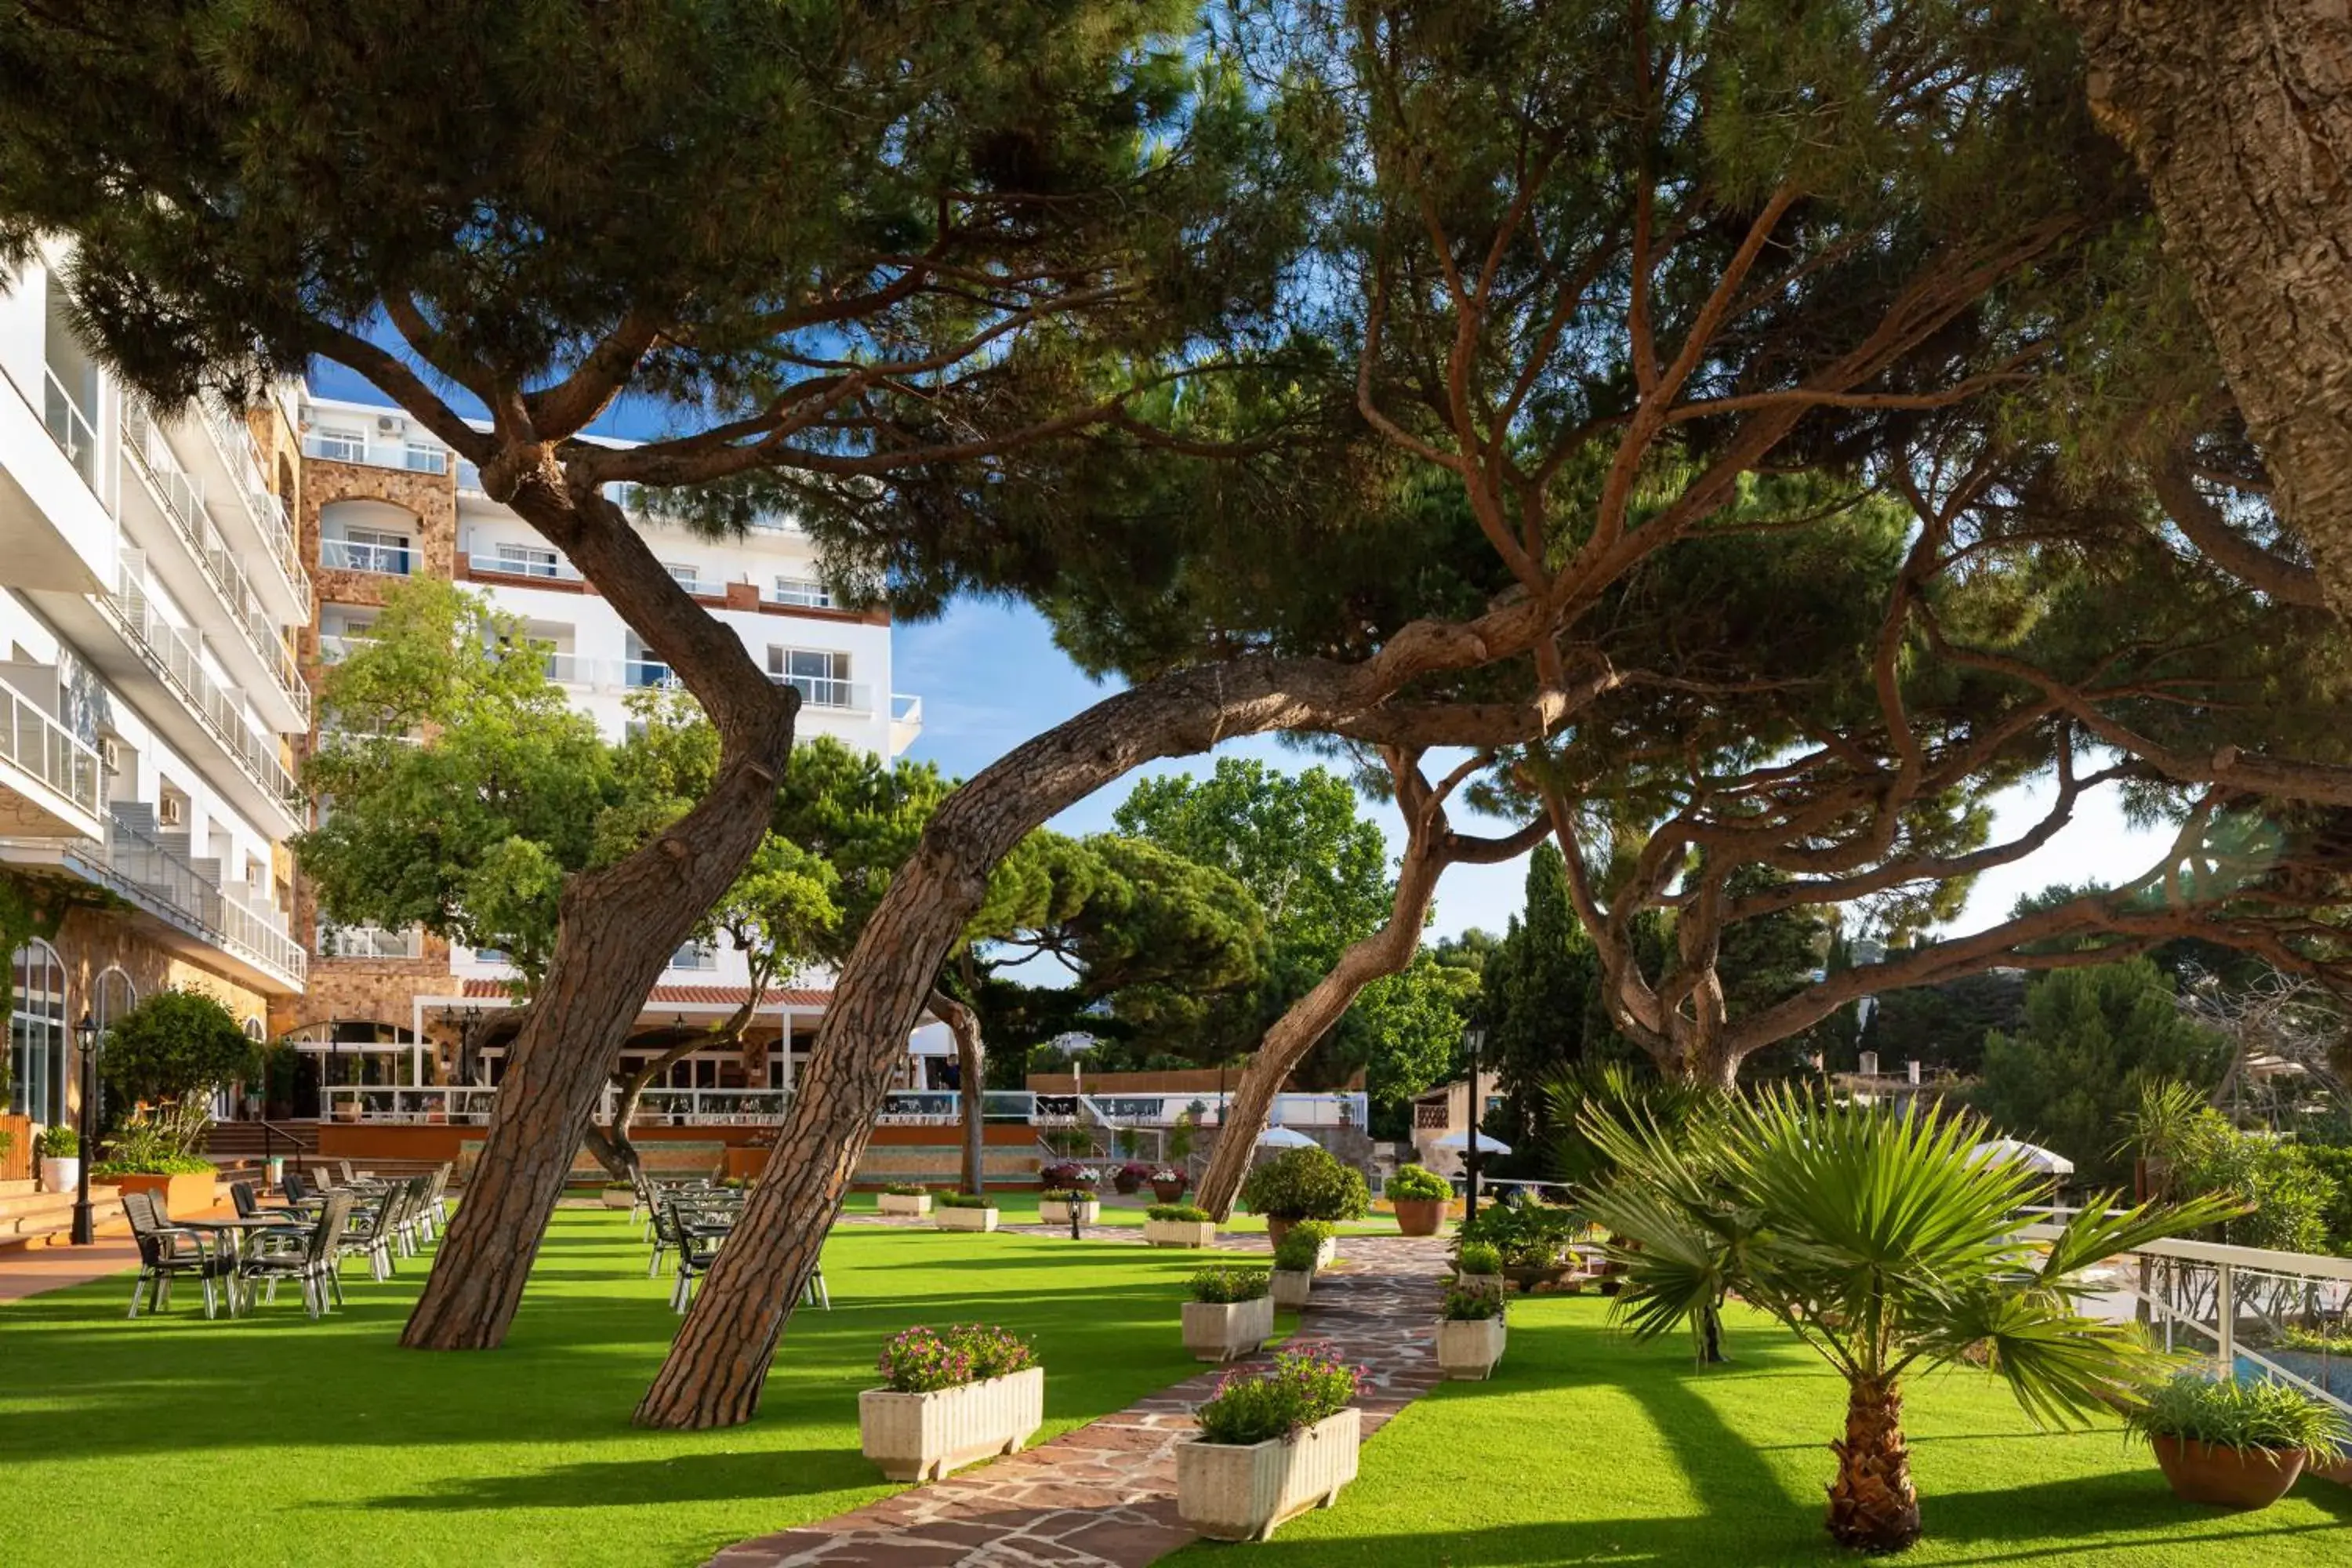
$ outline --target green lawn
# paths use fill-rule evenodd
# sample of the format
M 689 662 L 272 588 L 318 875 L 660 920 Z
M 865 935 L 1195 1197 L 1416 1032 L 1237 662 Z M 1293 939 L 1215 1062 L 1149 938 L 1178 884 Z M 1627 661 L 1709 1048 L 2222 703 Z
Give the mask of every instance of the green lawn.
M 1514 1303 L 1509 1351 L 1492 1383 L 1447 1384 L 1395 1419 L 1363 1452 L 1361 1478 L 1333 1510 L 1296 1520 L 1265 1546 L 1197 1546 L 1170 1560 L 1172 1568 L 1471 1568 L 1580 1563 L 1740 1568 L 1861 1562 L 1832 1547 L 1821 1528 L 1822 1495 L 1834 1462 L 1823 1445 L 1842 1428 L 1843 1386 L 1808 1350 L 1758 1317 L 1735 1323 L 1734 1366 L 1698 1373 L 1681 1342 L 1637 1347 L 1607 1328 L 1598 1299 L 1552 1298 Z M 2174 1500 L 2144 1447 L 2127 1447 L 2115 1426 L 2065 1436 L 2036 1433 L 1990 1375 L 1956 1370 L 1914 1384 L 1906 1402 L 1927 1538 L 1902 1564 L 2031 1564 L 2034 1568 L 2262 1568 L 2352 1563 L 2352 1489 L 2308 1479 L 2273 1510 L 2237 1516 Z
M 1100 1225 L 1141 1226 L 1146 1218 L 1146 1211 L 1155 1201 L 1148 1191 L 1129 1197 L 1105 1192 L 1101 1198 Z M 1040 1224 L 1038 1191 L 1033 1188 L 1024 1190 L 1007 1189 L 994 1194 L 1004 1224 Z M 1373 1214 L 1361 1220 L 1339 1223 L 1336 1227 L 1339 1235 L 1398 1235 L 1398 1228 L 1392 1215 Z M 1264 1217 L 1237 1211 L 1220 1229 L 1227 1232 L 1263 1234 L 1266 1227 Z M 844 1205 L 845 1213 L 869 1215 L 878 1213 L 877 1194 L 859 1192 L 846 1195 Z
M 1047 1368 L 1047 1436 L 1191 1374 L 1177 1329 L 1181 1282 L 1198 1256 L 1055 1239 L 845 1227 L 828 1244 L 824 1260 L 835 1310 L 796 1314 L 756 1423 L 733 1431 L 680 1436 L 636 1432 L 627 1419 L 677 1324 L 624 1215 L 569 1209 L 559 1214 L 507 1347 L 494 1353 L 426 1354 L 399 1351 L 394 1337 L 423 1272 L 420 1261 L 380 1287 L 349 1265 L 350 1307 L 318 1325 L 306 1321 L 289 1290 L 251 1320 L 206 1322 L 184 1285 L 167 1319 L 125 1321 L 128 1278 L 0 1306 L 0 1562 L 64 1568 L 72 1564 L 690 1564 L 731 1541 L 836 1513 L 894 1490 L 859 1454 L 855 1404 L 884 1337 L 910 1322 L 983 1319 L 1034 1335 Z

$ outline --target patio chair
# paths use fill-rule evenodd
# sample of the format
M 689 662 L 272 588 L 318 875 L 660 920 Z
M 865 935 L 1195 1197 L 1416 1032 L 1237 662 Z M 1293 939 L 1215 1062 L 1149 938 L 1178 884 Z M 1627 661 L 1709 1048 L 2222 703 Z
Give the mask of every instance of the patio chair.
M 289 1203 L 299 1205 L 309 1201 L 313 1195 L 307 1184 L 304 1177 L 297 1171 L 288 1170 L 281 1176 L 281 1194 Z
M 314 1321 L 329 1310 L 330 1299 L 339 1306 L 343 1300 L 333 1263 L 353 1204 L 352 1194 L 340 1191 L 329 1194 L 320 1216 L 299 1245 L 268 1248 L 244 1258 L 237 1270 L 249 1289 L 257 1281 L 266 1285 L 265 1300 L 274 1302 L 276 1288 L 280 1279 L 294 1279 L 301 1291 L 306 1312 Z
M 251 1219 L 274 1215 L 306 1222 L 308 1217 L 296 1209 L 290 1207 L 263 1205 L 259 1200 L 251 1183 L 239 1181 L 229 1184 L 233 1204 L 240 1218 Z
M 436 1232 L 446 1225 L 447 1208 L 447 1186 L 454 1171 L 454 1162 L 444 1162 L 433 1174 L 428 1206 L 431 1228 Z
M 230 1291 L 234 1289 L 233 1260 L 226 1252 L 208 1245 L 202 1234 L 160 1224 L 152 1194 L 126 1192 L 120 1200 L 140 1254 L 141 1265 L 131 1295 L 128 1317 L 138 1317 L 142 1294 L 150 1295 L 149 1310 L 159 1313 L 168 1308 L 171 1283 L 175 1278 L 193 1277 L 201 1281 L 206 1319 L 214 1318 L 216 1309 L 215 1279 Z M 234 1295 L 228 1303 L 234 1312 Z
M 712 1265 L 723 1237 L 696 1236 L 689 1227 L 693 1222 L 693 1211 L 680 1207 L 674 1200 L 664 1205 L 675 1236 L 678 1255 L 677 1275 L 669 1301 L 674 1311 L 683 1315 L 690 1306 L 696 1284 Z
M 334 1262 L 337 1272 L 343 1258 L 357 1256 L 367 1258 L 372 1279 L 382 1282 L 394 1273 L 393 1239 L 404 1197 L 404 1189 L 395 1189 L 379 1201 L 366 1205 L 354 1205 L 335 1247 Z
M 682 1237 L 674 1200 L 665 1196 L 656 1196 L 649 1211 L 652 1249 L 647 1269 L 647 1278 L 652 1279 L 656 1275 L 665 1252 L 682 1247 Z
M 387 1196 L 387 1203 L 398 1202 L 399 1213 L 394 1230 L 395 1240 L 406 1256 L 416 1257 L 427 1237 L 425 1209 L 430 1183 L 429 1176 L 420 1175 L 392 1186 Z

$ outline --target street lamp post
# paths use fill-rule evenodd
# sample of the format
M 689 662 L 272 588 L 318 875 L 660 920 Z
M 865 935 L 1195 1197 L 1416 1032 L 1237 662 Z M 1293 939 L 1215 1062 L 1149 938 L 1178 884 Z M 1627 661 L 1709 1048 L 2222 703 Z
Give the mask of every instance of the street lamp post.
M 1465 1031 L 1465 1039 L 1469 1061 L 1469 1109 L 1465 1156 L 1466 1180 L 1465 1221 L 1475 1220 L 1478 1202 L 1479 1164 L 1478 1131 L 1483 1108 L 1480 1089 L 1480 1057 L 1485 1032 L 1482 1026 L 1473 1026 Z
M 95 1152 L 93 1119 L 97 1092 L 96 1059 L 99 1027 L 87 1008 L 75 1031 L 82 1071 L 82 1091 L 79 1110 L 80 1155 L 77 1179 L 77 1196 L 71 1220 L 70 1241 L 73 1246 L 87 1246 L 94 1244 L 94 1226 L 89 1194 L 89 1175 Z

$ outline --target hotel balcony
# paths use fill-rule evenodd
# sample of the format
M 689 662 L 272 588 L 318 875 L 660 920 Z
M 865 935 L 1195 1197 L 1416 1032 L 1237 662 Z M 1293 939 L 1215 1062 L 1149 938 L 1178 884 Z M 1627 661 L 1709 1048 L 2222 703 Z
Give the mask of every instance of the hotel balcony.
M 889 741 L 890 755 L 895 757 L 901 753 L 919 737 L 923 727 L 923 705 L 921 697 L 893 693 L 890 699 L 891 706 Z
M 15 837 L 58 838 L 96 837 L 104 831 L 100 802 L 101 760 L 95 750 L 68 731 L 45 709 L 9 683 L 0 680 L 0 835 Z
M 316 458 L 436 475 L 449 473 L 452 454 L 436 444 L 411 440 L 376 441 L 363 436 L 313 431 L 303 438 L 304 454 Z
M 415 575 L 422 562 L 422 551 L 414 544 L 397 546 L 356 542 L 339 538 L 322 538 L 320 542 L 320 564 L 322 569 L 342 570 L 400 576 Z
M 315 952 L 319 960 L 415 960 L 423 956 L 423 934 L 420 927 L 412 926 L 394 931 L 370 924 L 341 925 L 321 920 L 316 927 Z
M 278 625 L 302 625 L 311 617 L 312 588 L 301 562 L 294 523 L 283 502 L 268 483 L 251 433 L 242 417 L 207 398 L 198 404 L 198 419 L 205 439 L 192 444 L 195 471 L 210 501 L 209 513 L 232 549 L 252 557 L 251 580 Z

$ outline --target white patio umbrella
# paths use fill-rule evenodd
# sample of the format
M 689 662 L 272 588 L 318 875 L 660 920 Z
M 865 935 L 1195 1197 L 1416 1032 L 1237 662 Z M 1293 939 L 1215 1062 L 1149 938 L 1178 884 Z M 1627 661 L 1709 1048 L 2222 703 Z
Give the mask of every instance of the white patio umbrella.
M 1483 1131 L 1479 1136 L 1478 1148 L 1482 1155 L 1487 1153 L 1508 1154 L 1513 1152 L 1508 1144 Z M 1468 1138 L 1466 1131 L 1448 1133 L 1433 1141 L 1433 1147 L 1453 1150 L 1462 1150 L 1466 1148 Z
M 1968 1157 L 1972 1163 L 1990 1162 L 2021 1164 L 2039 1173 L 2053 1175 L 2070 1175 L 2075 1172 L 2075 1163 L 2063 1156 L 2043 1147 L 2014 1139 L 2001 1138 L 1980 1143 L 1970 1150 Z
M 1277 1124 L 1267 1128 L 1258 1135 L 1256 1142 L 1259 1147 L 1288 1148 L 1317 1147 L 1316 1140 Z

